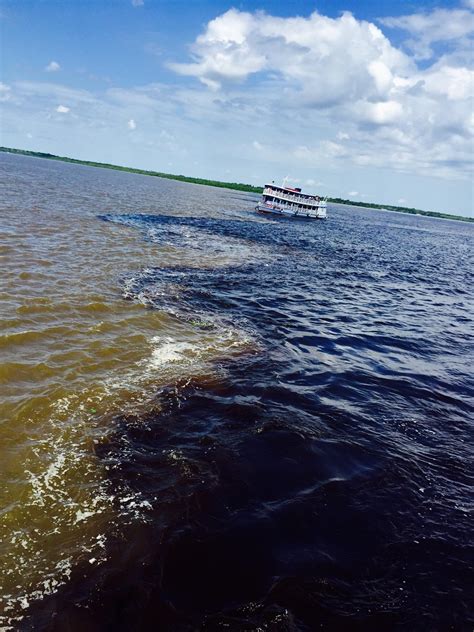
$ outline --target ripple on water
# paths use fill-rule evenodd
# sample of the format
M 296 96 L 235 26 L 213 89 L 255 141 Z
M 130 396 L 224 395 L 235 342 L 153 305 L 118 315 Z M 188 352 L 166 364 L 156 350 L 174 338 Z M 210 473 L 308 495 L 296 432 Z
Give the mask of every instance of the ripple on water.
M 24 628 L 47 629 L 53 617 L 59 627 L 149 629 L 160 619 L 164 629 L 350 629 L 461 629 L 472 621 L 470 512 L 470 452 L 472 377 L 469 361 L 473 307 L 470 227 L 448 222 L 382 213 L 332 206 L 328 223 L 270 221 L 254 216 L 252 197 L 152 178 L 15 157 L 1 158 L 0 167 L 8 176 L 8 197 L 0 248 L 8 254 L 0 289 L 4 307 L 0 347 L 5 354 L 1 465 L 5 483 L 1 490 L 0 551 L 5 563 L 4 622 L 24 616 Z

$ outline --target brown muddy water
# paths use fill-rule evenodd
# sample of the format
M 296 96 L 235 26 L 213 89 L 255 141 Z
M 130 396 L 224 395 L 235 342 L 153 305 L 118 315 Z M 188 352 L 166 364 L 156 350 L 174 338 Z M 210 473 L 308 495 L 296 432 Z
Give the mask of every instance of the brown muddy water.
M 146 243 L 134 229 L 97 220 L 97 213 L 137 211 L 137 195 L 141 209 L 153 213 L 156 191 L 163 192 L 167 201 L 161 211 L 212 215 L 223 193 L 194 187 L 190 199 L 186 187 L 172 182 L 130 178 L 124 174 L 3 155 L 0 160 L 2 233 L 0 247 L 2 256 L 0 342 L 1 357 L 0 382 L 2 398 L 1 423 L 0 556 L 4 565 L 1 596 L 4 625 L 14 621 L 30 602 L 52 592 L 70 577 L 72 568 L 79 563 L 102 564 L 107 536 L 114 520 L 137 519 L 147 510 L 147 502 L 125 488 L 120 498 L 110 492 L 106 465 L 95 456 L 95 446 L 107 436 L 114 413 L 147 408 L 157 388 L 183 376 L 213 379 L 210 361 L 254 350 L 256 342 L 246 333 L 228 325 L 209 331 L 175 318 L 172 313 L 148 309 L 140 302 L 124 301 L 122 284 L 148 266 L 186 266 L 215 267 L 234 264 L 250 254 L 246 242 L 231 239 L 228 251 L 195 254 L 190 234 L 188 248 Z
M 165 632 L 357 630 L 361 632 L 472 630 L 474 625 L 474 560 L 472 504 L 474 249 L 474 228 L 472 224 L 331 205 L 327 222 L 263 218 L 254 214 L 255 198 L 250 194 L 0 153 L 1 272 L 0 285 L 1 418 L 0 427 L 0 627 L 28 632 L 159 630 Z

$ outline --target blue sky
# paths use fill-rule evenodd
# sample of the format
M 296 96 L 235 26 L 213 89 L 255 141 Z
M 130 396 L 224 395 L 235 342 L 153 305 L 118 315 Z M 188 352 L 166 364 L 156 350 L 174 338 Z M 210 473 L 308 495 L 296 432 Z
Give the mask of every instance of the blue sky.
M 180 0 L 3 0 L 0 10 L 2 50 L 0 94 L 0 144 L 105 162 L 260 185 L 266 180 L 278 180 L 287 175 L 306 190 L 333 196 L 473 215 L 472 165 L 474 132 L 472 35 L 474 30 L 474 0 L 409 2 L 388 0 L 350 0 L 237 2 Z

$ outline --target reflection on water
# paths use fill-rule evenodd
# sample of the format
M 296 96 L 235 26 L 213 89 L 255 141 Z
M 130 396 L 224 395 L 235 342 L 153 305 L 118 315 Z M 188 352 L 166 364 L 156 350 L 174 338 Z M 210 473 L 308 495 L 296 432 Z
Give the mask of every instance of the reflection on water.
M 3 625 L 21 621 L 26 629 L 48 629 L 53 616 L 58 629 L 148 629 L 159 620 L 165 630 L 326 629 L 460 628 L 473 617 L 469 599 L 470 511 L 468 462 L 472 385 L 468 356 L 472 323 L 472 228 L 459 223 L 334 207 L 327 223 L 262 219 L 254 214 L 252 196 L 141 176 L 5 155 L 0 163 L 3 184 L 1 252 L 3 257 L 0 386 L 2 390 L 0 515 Z

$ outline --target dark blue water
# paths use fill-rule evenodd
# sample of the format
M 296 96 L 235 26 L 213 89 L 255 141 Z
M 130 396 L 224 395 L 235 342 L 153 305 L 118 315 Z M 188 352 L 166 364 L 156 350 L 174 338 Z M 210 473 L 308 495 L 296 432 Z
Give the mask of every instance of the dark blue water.
M 340 207 L 329 210 L 329 221 L 262 220 L 253 214 L 251 197 L 226 192 L 226 208 L 214 216 L 118 213 L 97 218 L 136 227 L 143 239 L 208 253 L 236 240 L 249 246 L 250 257 L 216 268 L 165 266 L 150 268 L 128 280 L 124 300 L 145 300 L 150 309 L 161 309 L 205 329 L 226 321 L 250 332 L 258 344 L 254 352 L 219 361 L 222 379 L 180 379 L 156 393 L 157 407 L 143 415 L 117 415 L 115 437 L 96 451 L 111 467 L 111 484 L 139 491 L 152 507 L 147 524 L 128 525 L 110 546 L 110 562 L 97 569 L 82 569 L 58 595 L 43 603 L 33 619 L 38 629 L 157 630 L 471 630 L 474 624 L 472 419 L 473 403 L 473 227 L 462 223 Z M 179 454 L 178 464 L 171 467 L 169 454 Z

